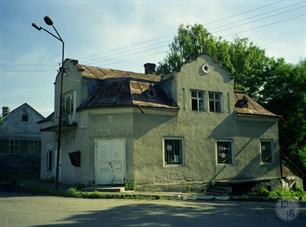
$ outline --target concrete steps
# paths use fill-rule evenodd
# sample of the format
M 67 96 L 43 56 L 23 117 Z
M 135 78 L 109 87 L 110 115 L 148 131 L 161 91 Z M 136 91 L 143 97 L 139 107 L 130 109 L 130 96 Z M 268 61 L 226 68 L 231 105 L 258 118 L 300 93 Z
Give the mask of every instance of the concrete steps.
M 207 193 L 213 195 L 218 195 L 222 196 L 231 195 L 232 193 L 232 187 L 227 185 L 221 185 L 215 184 L 217 185 L 213 185 L 208 189 Z

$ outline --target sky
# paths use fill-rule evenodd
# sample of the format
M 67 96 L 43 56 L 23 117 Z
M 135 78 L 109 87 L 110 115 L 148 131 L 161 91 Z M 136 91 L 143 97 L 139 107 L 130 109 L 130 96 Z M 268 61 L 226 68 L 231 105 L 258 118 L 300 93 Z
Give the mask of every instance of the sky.
M 54 82 L 61 59 L 61 43 L 57 40 L 42 30 L 38 31 L 31 26 L 33 22 L 53 32 L 52 28 L 44 23 L 43 16 L 51 16 L 55 26 L 65 42 L 65 58 L 77 59 L 82 64 L 139 72 L 144 72 L 143 65 L 148 62 L 157 63 L 164 59 L 168 50 L 168 46 L 174 37 L 180 24 L 202 24 L 216 37 L 220 36 L 229 41 L 236 37 L 248 38 L 261 48 L 265 49 L 268 56 L 279 58 L 283 57 L 287 62 L 295 64 L 306 57 L 306 0 L 154 0 L 115 0 L 111 1 L 81 0 L 0 0 L 0 107 L 7 106 L 12 110 L 26 102 L 46 117 L 53 111 L 54 99 Z

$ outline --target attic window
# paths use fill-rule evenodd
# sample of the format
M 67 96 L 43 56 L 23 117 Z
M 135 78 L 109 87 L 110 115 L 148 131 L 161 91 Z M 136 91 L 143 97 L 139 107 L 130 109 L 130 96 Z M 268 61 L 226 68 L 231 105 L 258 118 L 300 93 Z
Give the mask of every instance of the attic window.
M 153 90 L 150 90 L 149 92 L 149 96 L 151 96 L 151 97 L 155 95 Z
M 22 116 L 22 121 L 27 122 L 28 120 L 28 114 L 26 113 L 25 112 Z
M 241 98 L 243 99 L 238 100 L 235 106 L 241 108 L 248 108 L 248 100 L 246 96 L 245 95 Z
M 156 95 L 154 89 L 152 87 L 148 90 L 148 94 L 149 98 L 154 98 Z
M 206 74 L 209 72 L 209 66 L 207 64 L 203 64 L 205 65 L 202 65 L 201 69 L 205 75 Z

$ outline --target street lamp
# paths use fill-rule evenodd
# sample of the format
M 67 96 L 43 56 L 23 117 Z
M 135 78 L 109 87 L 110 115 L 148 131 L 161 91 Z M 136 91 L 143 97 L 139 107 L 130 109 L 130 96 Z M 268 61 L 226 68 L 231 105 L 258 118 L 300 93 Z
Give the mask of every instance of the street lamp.
M 56 186 L 55 184 L 56 189 L 58 189 L 59 179 L 59 162 L 61 143 L 61 138 L 62 118 L 62 100 L 63 82 L 64 68 L 63 63 L 64 65 L 64 42 L 63 40 L 54 26 L 51 18 L 47 16 L 45 16 L 44 19 L 45 23 L 50 26 L 52 26 L 54 30 L 56 33 L 56 35 L 52 33 L 40 26 L 34 23 L 32 23 L 32 26 L 38 30 L 43 30 L 58 40 L 62 43 L 62 61 L 60 69 L 60 89 L 59 108 L 59 114 L 58 133 L 57 150 L 56 169 Z

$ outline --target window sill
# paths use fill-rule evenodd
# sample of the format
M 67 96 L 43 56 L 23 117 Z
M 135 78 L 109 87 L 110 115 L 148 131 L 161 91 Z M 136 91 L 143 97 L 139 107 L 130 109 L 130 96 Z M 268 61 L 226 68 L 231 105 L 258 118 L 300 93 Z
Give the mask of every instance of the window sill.
M 232 164 L 220 163 L 215 164 L 218 166 L 235 166 L 235 164 L 231 163 Z
M 176 167 L 182 167 L 185 165 L 183 164 L 168 164 L 164 163 L 163 167 L 169 168 Z
M 270 165 L 275 163 L 272 161 L 270 162 L 260 162 L 260 165 Z

